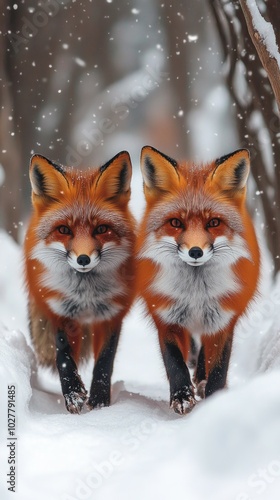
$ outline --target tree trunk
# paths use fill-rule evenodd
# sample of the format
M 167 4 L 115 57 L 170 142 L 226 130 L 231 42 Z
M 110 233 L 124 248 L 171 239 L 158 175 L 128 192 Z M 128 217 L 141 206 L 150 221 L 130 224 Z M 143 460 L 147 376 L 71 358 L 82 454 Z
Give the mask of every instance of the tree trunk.
M 257 200 L 261 200 L 265 220 L 266 240 L 273 260 L 275 273 L 280 270 L 280 220 L 279 216 L 280 200 L 280 143 L 278 135 L 279 129 L 279 115 L 275 101 L 276 97 L 274 91 L 279 83 L 276 82 L 273 90 L 270 82 L 275 76 L 267 73 L 271 67 L 271 60 L 264 67 L 247 28 L 242 9 L 237 5 L 233 8 L 227 8 L 222 0 L 208 1 L 215 19 L 223 48 L 227 68 L 226 75 L 227 87 L 231 95 L 236 111 L 236 122 L 241 147 L 250 147 L 252 162 L 252 173 L 257 189 L 257 196 L 254 201 L 256 206 Z M 255 29 L 252 34 L 258 46 L 262 42 L 254 37 Z

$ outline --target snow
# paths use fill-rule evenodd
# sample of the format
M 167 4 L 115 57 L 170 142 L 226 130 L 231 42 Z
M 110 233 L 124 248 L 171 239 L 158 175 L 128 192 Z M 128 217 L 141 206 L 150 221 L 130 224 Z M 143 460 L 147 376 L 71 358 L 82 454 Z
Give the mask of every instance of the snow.
M 86 62 L 82 59 L 78 57 L 74 58 L 74 59 L 77 65 L 82 66 L 80 67 L 84 67 L 86 66 Z
M 198 40 L 198 35 L 188 35 L 188 41 L 191 42 L 192 42 L 196 43 Z
M 0 373 L 1 377 L 0 402 L 1 406 L 0 425 L 1 454 L 0 459 L 0 499 L 17 498 L 21 500 L 105 500 L 109 499 L 144 500 L 179 498 L 193 500 L 278 500 L 280 487 L 280 321 L 278 313 L 280 300 L 280 279 L 272 286 L 267 282 L 263 289 L 263 294 L 250 309 L 249 315 L 241 320 L 236 333 L 229 374 L 228 388 L 198 404 L 189 416 L 181 417 L 168 408 L 168 385 L 154 329 L 144 315 L 141 304 L 135 305 L 125 322 L 114 368 L 111 407 L 88 412 L 84 410 L 81 415 L 69 415 L 65 409 L 58 378 L 54 375 L 37 367 L 29 337 L 25 297 L 22 278 L 22 251 L 7 234 L 1 231 L 0 302 Z M 16 389 L 16 474 L 17 492 L 13 493 L 7 490 L 8 457 L 7 402 L 8 388 L 13 384 Z M 85 385 L 89 387 L 93 362 L 80 369 Z M 144 200 L 136 197 L 134 211 L 138 216 Z M 133 181 L 133 190 L 141 190 L 140 178 L 136 175 Z
M 271 57 L 275 58 L 278 64 L 280 69 L 280 58 L 279 49 L 277 45 L 274 31 L 273 27 L 270 22 L 266 21 L 262 16 L 258 7 L 256 0 L 247 0 L 247 5 L 250 11 L 252 17 L 253 25 L 260 35 Z
M 5 177 L 5 171 L 1 163 L 0 166 L 0 186 L 4 183 Z

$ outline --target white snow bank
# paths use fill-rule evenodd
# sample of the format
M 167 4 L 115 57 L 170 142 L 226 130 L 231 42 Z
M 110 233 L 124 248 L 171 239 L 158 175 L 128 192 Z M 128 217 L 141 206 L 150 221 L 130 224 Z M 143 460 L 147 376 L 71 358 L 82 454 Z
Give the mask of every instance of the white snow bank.
M 21 250 L 11 237 L 7 235 L 7 233 L 0 229 L 0 255 L 1 259 L 0 272 L 0 321 L 12 329 L 27 329 L 26 297 L 25 295 L 23 275 L 22 256 Z
M 121 473 L 115 474 L 103 487 L 103 493 L 94 493 L 94 498 L 117 498 L 138 500 L 157 498 L 165 500 L 175 497 L 195 499 L 220 500 L 239 499 L 256 499 L 262 491 L 267 493 L 262 497 L 268 500 L 279 498 L 280 469 L 279 426 L 280 398 L 275 398 L 275 387 L 279 386 L 280 373 L 276 373 L 257 378 L 242 388 L 230 392 L 225 391 L 200 404 L 187 418 L 178 419 L 167 413 L 163 406 L 151 409 L 143 418 L 150 419 L 146 426 L 150 433 L 142 443 L 139 438 L 137 450 L 128 460 L 125 446 L 118 445 L 123 457 Z M 261 468 L 269 470 L 269 480 L 257 483 Z M 90 478 L 83 480 L 90 486 Z M 121 489 L 126 485 L 125 492 Z
M 111 407 L 75 415 L 68 414 L 65 408 L 57 377 L 41 370 L 36 375 L 33 355 L 22 333 L 14 328 L 15 322 L 26 329 L 26 302 L 20 287 L 20 274 L 17 267 L 3 266 L 1 270 L 1 299 L 0 319 L 5 318 L 6 326 L 0 326 L 0 402 L 1 406 L 0 437 L 1 460 L 0 499 L 39 500 L 146 500 L 178 498 L 193 500 L 278 500 L 280 488 L 280 407 L 279 322 L 278 318 L 280 287 L 278 282 L 267 296 L 254 305 L 248 317 L 240 321 L 232 355 L 229 377 L 229 388 L 198 404 L 192 413 L 181 418 L 168 408 L 168 386 L 155 332 L 144 318 L 140 305 L 136 305 L 126 319 L 114 369 Z M 7 385 L 16 385 L 17 459 L 16 473 L 17 493 L 7 491 Z M 19 264 L 21 251 L 1 232 L 2 263 L 13 251 L 14 261 Z M 89 388 L 93 361 L 81 369 L 82 378 Z
M 8 466 L 7 462 L 9 454 L 9 450 L 8 446 L 13 438 L 21 435 L 25 432 L 24 429 L 28 416 L 28 407 L 32 392 L 30 381 L 32 369 L 35 366 L 33 353 L 27 345 L 26 341 L 22 333 L 17 331 L 8 330 L 4 325 L 0 324 L 0 427 L 0 469 L 2 473 L 0 484 L 1 499 L 6 499 L 8 494 L 6 481 L 7 477 L 3 472 L 8 472 Z M 10 403 L 10 411 L 9 409 L 8 399 Z
M 35 358 L 31 349 L 27 344 L 24 335 L 19 331 L 9 330 L 4 326 L 0 324 L 0 378 L 2 386 L 14 385 L 16 388 L 17 396 L 17 409 L 23 417 L 26 417 L 28 413 L 28 406 L 32 392 L 30 382 L 31 374 L 35 372 L 36 368 Z M 6 417 L 6 412 L 2 411 L 0 418 Z M 3 403 L 2 408 L 6 406 L 2 400 Z M 1 390 L 1 396 L 3 392 Z

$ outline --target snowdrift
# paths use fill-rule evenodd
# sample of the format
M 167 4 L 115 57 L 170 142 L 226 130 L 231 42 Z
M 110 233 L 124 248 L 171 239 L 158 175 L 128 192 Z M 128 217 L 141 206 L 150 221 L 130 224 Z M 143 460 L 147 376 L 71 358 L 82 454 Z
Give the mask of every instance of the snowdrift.
M 26 299 L 22 282 L 21 251 L 3 231 L 0 235 L 2 259 L 0 274 L 0 334 L 1 416 L 0 427 L 1 449 L 1 468 L 0 485 L 1 499 L 17 498 L 21 500 L 69 500 L 102 499 L 143 500 L 179 498 L 193 500 L 279 500 L 280 485 L 280 320 L 279 316 L 280 288 L 279 282 L 252 306 L 248 316 L 241 320 L 236 334 L 229 375 L 229 387 L 205 401 L 200 402 L 191 414 L 181 418 L 168 408 L 168 385 L 160 356 L 155 332 L 145 319 L 140 304 L 135 306 L 126 320 L 114 370 L 112 402 L 111 407 L 75 415 L 68 414 L 64 406 L 58 379 L 48 372 L 38 370 L 29 338 L 26 314 Z M 16 494 L 8 490 L 9 456 L 7 410 L 8 388 L 15 385 L 16 397 Z M 93 361 L 81 369 L 83 380 L 89 387 Z

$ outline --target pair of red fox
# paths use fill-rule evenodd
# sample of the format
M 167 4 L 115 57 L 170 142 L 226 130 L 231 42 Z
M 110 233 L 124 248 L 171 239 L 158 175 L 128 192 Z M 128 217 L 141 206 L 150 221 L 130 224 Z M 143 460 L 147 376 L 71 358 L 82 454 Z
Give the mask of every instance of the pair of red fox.
M 137 225 L 129 209 L 130 187 L 132 169 L 129 153 L 122 151 L 100 168 L 81 171 L 59 165 L 37 154 L 31 158 L 30 175 L 34 210 L 25 239 L 25 257 L 26 279 L 29 296 L 29 314 L 31 335 L 39 363 L 44 366 L 57 367 L 67 410 L 72 413 L 79 413 L 85 404 L 90 409 L 109 405 L 113 365 L 123 320 L 136 297 L 143 299 L 158 331 L 159 344 L 170 385 L 170 406 L 179 414 L 186 414 L 196 405 L 195 388 L 201 397 L 206 397 L 225 386 L 235 325 L 256 292 L 259 278 L 260 260 L 259 249 L 252 222 L 246 208 L 246 183 L 250 170 L 249 152 L 244 149 L 233 152 L 210 163 L 198 166 L 191 163 L 180 163 L 147 145 L 142 151 L 141 160 L 146 208 L 142 221 Z M 95 360 L 92 381 L 88 396 L 77 369 L 78 361 L 86 359 L 92 348 Z M 193 382 L 187 364 L 192 336 L 199 338 L 200 346 Z

